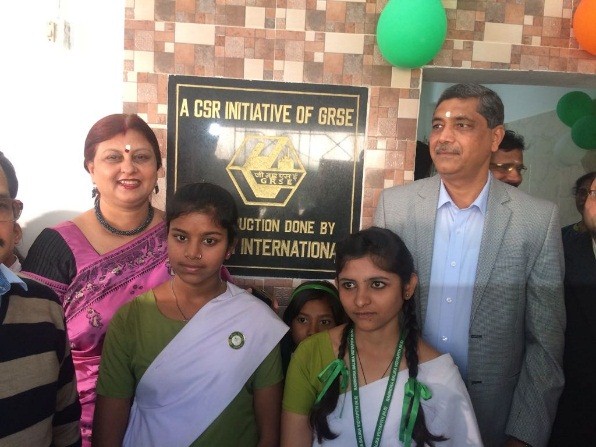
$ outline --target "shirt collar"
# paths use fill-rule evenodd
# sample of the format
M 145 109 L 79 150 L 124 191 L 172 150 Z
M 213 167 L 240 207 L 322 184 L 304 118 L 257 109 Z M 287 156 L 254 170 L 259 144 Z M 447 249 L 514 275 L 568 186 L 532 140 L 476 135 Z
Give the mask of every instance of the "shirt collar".
M 27 286 L 25 282 L 23 280 L 7 267 L 4 264 L 0 263 L 0 271 L 8 281 L 12 284 L 19 284 L 25 290 L 27 290 Z
M 486 183 L 478 196 L 468 208 L 477 207 L 484 216 L 486 214 L 488 199 L 488 193 L 492 180 L 492 176 L 489 171 Z M 449 203 L 453 206 L 457 207 L 453 201 L 445 187 L 442 178 L 440 184 L 440 189 L 438 202 L 437 209 L 441 208 L 441 207 L 447 203 Z

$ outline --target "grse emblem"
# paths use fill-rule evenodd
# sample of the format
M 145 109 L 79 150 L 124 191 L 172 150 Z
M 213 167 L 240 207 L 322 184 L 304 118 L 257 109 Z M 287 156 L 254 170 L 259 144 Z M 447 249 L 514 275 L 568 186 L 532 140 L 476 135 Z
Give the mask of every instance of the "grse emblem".
M 236 188 L 246 205 L 285 206 L 288 202 L 306 175 L 306 171 L 290 139 L 285 136 L 267 136 L 256 134 L 248 134 L 236 151 L 226 169 Z

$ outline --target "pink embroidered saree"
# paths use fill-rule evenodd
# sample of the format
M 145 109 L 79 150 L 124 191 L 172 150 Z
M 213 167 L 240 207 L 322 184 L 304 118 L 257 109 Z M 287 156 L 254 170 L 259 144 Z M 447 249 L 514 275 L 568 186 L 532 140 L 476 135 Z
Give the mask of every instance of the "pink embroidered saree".
M 71 222 L 65 222 L 54 228 L 62 237 L 72 252 L 76 263 L 76 274 L 68 285 L 27 272 L 27 275 L 51 287 L 62 298 L 75 369 L 82 410 L 81 424 L 83 436 L 83 446 L 91 446 L 91 433 L 96 395 L 95 389 L 104 337 L 109 323 L 115 313 L 122 305 L 148 290 L 164 282 L 170 278 L 166 264 L 167 256 L 167 236 L 165 223 L 160 223 L 130 242 L 110 252 L 101 255 L 96 252 L 76 225 Z

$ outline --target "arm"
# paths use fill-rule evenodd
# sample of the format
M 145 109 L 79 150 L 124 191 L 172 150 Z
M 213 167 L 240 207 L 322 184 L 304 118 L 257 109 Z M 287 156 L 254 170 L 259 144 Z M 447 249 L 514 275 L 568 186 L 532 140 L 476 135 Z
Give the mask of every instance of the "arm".
M 379 227 L 386 228 L 386 223 L 384 207 L 384 191 L 382 191 L 380 197 L 379 195 L 378 203 L 375 209 L 373 221 L 373 225 Z
M 54 229 L 46 228 L 40 234 L 33 243 L 22 266 L 23 271 L 29 272 L 41 277 L 63 284 L 70 284 L 71 280 L 76 274 L 76 264 L 72 251 L 66 242 L 58 232 Z
M 126 304 L 114 316 L 110 323 L 104 343 L 97 385 L 97 397 L 94 414 L 92 446 L 109 447 L 121 446 L 126 431 L 136 384 L 132 368 L 133 336 L 131 325 L 127 318 L 130 307 Z
M 294 413 L 284 410 L 282 413 L 281 426 L 281 447 L 303 447 L 312 446 L 313 440 L 313 432 L 310 426 L 308 415 L 305 415 Z
M 279 445 L 280 429 L 280 418 L 282 395 L 282 381 L 269 387 L 255 389 L 254 394 L 254 406 L 255 416 L 259 437 L 259 441 L 256 447 L 275 447 Z
M 564 384 L 562 365 L 565 325 L 565 312 L 563 292 L 563 282 L 564 262 L 558 214 L 558 209 L 553 205 L 544 239 L 540 249 L 536 254 L 535 261 L 529 273 L 526 288 L 525 329 L 525 353 L 518 382 L 514 394 L 506 429 L 506 433 L 511 437 L 536 447 L 547 445 L 557 406 L 558 400 Z
M 123 441 L 127 426 L 130 411 L 131 399 L 121 398 L 115 398 L 98 395 L 96 402 L 93 425 L 93 447 L 108 447 L 121 446 Z
M 22 269 L 21 274 L 32 278 L 48 286 L 62 299 L 73 279 L 77 273 L 76 262 L 72 251 L 66 242 L 56 230 L 47 228 L 35 239 L 22 265 Z
M 320 333 L 308 338 L 301 343 L 294 352 L 290 361 L 285 382 L 282 410 L 281 437 L 281 447 L 312 446 L 314 433 L 310 425 L 309 414 L 315 402 L 317 394 L 321 391 L 323 385 L 317 378 L 318 373 L 333 359 L 334 355 L 327 333 Z
M 281 361 L 280 349 L 278 343 L 258 367 L 252 379 L 254 388 L 253 401 L 253 407 L 255 415 L 255 420 L 259 437 L 258 447 L 275 446 L 279 446 L 279 435 L 280 417 L 283 386 L 283 375 Z
M 75 446 L 80 446 L 82 441 L 81 438 L 80 426 L 81 408 L 78 396 L 73 361 L 71 356 L 64 323 L 60 331 L 64 345 L 64 357 L 61 363 L 57 386 L 58 390 L 56 397 L 56 407 L 52 423 L 53 433 L 52 437 L 54 445 L 58 447 Z M 56 307 L 60 308 L 60 314 L 62 314 L 62 308 L 56 303 Z

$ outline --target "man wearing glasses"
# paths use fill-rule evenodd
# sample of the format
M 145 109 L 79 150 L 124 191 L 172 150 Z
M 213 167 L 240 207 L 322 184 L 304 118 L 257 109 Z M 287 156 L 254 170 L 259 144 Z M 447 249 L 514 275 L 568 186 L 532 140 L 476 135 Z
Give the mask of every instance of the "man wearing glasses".
M 16 223 L 24 205 L 15 198 L 19 187 L 14 168 L 8 159 L 0 151 L 0 261 L 0 353 L 0 445 L 29 446 L 81 446 L 79 422 L 81 411 L 77 393 L 74 370 L 65 328 L 64 314 L 59 299 L 52 290 L 30 279 L 18 276 L 6 266 L 14 262 L 14 252 L 15 236 L 20 236 L 20 229 Z
M 488 172 L 492 153 L 497 151 L 504 135 L 504 108 L 501 100 L 494 91 L 477 84 L 457 84 L 443 91 L 434 111 L 429 139 L 430 153 L 439 175 L 384 190 L 380 195 L 374 219 L 376 225 L 388 228 L 400 235 L 413 254 L 419 277 L 417 308 L 423 338 L 438 351 L 450 353 L 465 380 L 486 447 L 546 447 L 564 380 L 562 366 L 565 317 L 563 294 L 563 257 L 557 205 L 532 197 L 493 178 Z
M 576 197 L 581 196 L 577 209 L 581 209 L 584 231 L 564 240 L 565 256 L 565 300 L 567 315 L 567 327 L 565 335 L 564 366 L 565 386 L 558 405 L 557 414 L 549 446 L 554 447 L 593 445 L 596 437 L 596 380 L 596 348 L 596 270 L 596 173 L 592 172 L 579 179 L 575 189 Z M 586 178 L 591 179 L 586 184 Z
M 17 221 L 23 209 L 23 205 L 21 201 L 15 199 L 18 185 L 12 164 L 0 153 L 0 167 L 4 172 L 7 179 L 15 178 L 15 182 L 8 180 L 8 190 L 4 192 L 0 197 L 0 262 L 16 273 L 20 271 L 21 267 L 20 261 L 16 253 L 15 246 L 22 240 L 22 230 Z
M 525 148 L 524 137 L 511 130 L 506 130 L 504 137 L 499 146 L 497 151 L 492 154 L 490 164 L 490 170 L 495 178 L 511 185 L 517 187 L 523 182 L 522 173 L 527 169 L 523 163 L 523 152 Z
M 576 207 L 582 218 L 580 221 L 562 228 L 562 236 L 564 245 L 566 245 L 567 241 L 576 237 L 586 232 L 586 227 L 583 216 L 584 205 L 588 196 L 592 182 L 596 177 L 596 171 L 592 171 L 583 175 L 577 179 L 573 188 L 572 193 L 575 198 Z

